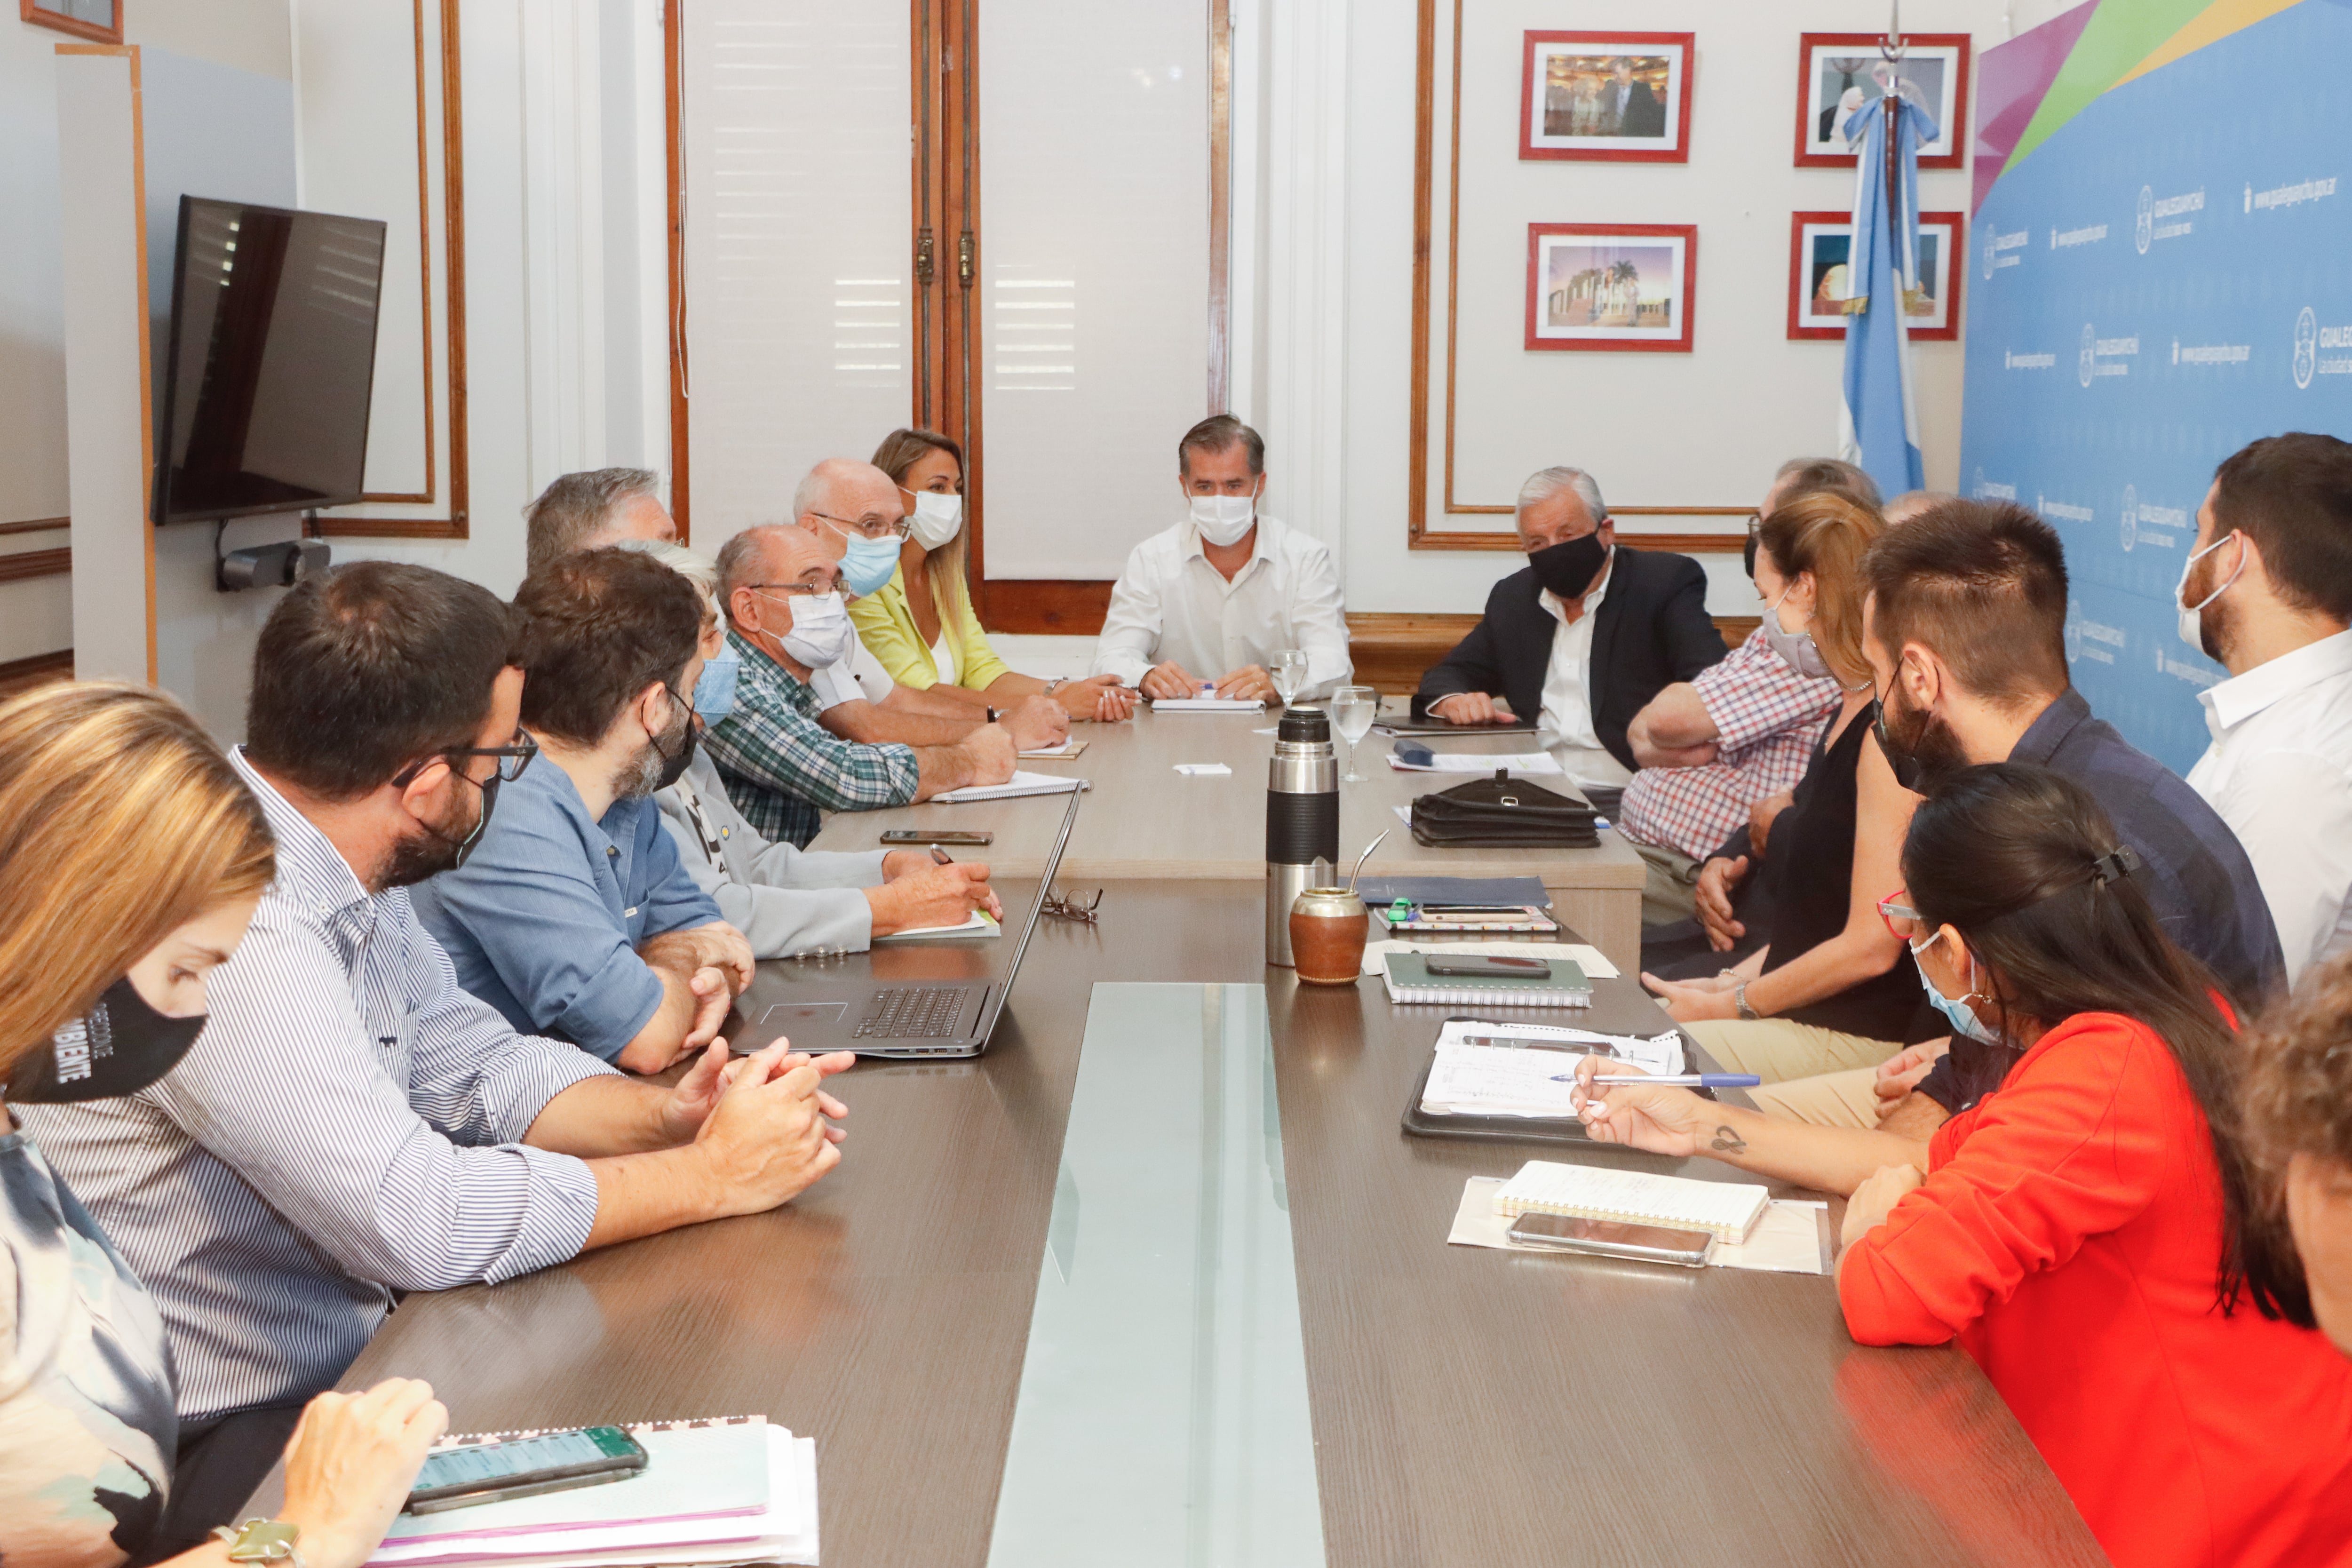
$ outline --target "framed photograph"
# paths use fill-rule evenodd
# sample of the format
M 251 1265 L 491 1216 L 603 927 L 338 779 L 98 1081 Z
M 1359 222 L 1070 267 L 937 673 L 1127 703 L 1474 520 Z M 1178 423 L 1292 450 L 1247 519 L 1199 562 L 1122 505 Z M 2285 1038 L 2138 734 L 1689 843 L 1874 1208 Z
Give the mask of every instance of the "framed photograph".
M 1573 224 L 1528 225 L 1528 298 L 1525 347 L 1529 350 L 1689 353 L 1693 347 L 1696 226 Z
M 1787 335 L 1791 340 L 1844 340 L 1846 318 L 1840 306 L 1852 292 L 1848 266 L 1851 239 L 1850 214 L 1837 211 L 1792 213 Z M 1909 334 L 1914 340 L 1955 341 L 1958 334 L 1958 291 L 1965 267 L 1955 265 L 1955 258 L 1965 258 L 1964 215 L 1958 212 L 1922 212 L 1919 222 L 1918 260 L 1925 300 L 1909 307 Z
M 1525 35 L 1519 158 L 1686 163 L 1693 83 L 1693 37 L 1691 33 L 1579 32 L 1528 31 Z
M 22 22 L 42 26 L 88 40 L 114 45 L 122 44 L 121 0 L 19 0 Z
M 1802 34 L 1795 133 L 1795 165 L 1801 167 L 1853 167 L 1856 155 L 1848 149 L 1841 129 L 1845 105 L 1882 97 L 1891 76 L 1909 84 L 1937 123 L 1938 136 L 1920 150 L 1919 167 L 1952 169 L 1962 167 L 1969 98 L 1970 40 L 1967 34 L 1906 35 L 1905 58 L 1892 66 L 1881 56 L 1879 34 Z

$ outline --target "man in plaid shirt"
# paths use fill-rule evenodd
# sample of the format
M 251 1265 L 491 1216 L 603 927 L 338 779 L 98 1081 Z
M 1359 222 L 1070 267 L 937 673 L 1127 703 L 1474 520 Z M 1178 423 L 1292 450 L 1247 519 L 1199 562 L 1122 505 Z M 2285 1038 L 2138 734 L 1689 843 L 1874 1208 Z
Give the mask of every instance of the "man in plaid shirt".
M 702 736 L 735 807 L 763 837 L 803 847 L 817 833 L 823 810 L 870 810 L 899 805 L 969 784 L 1003 783 L 1014 771 L 1015 742 L 999 722 L 977 726 L 961 742 L 941 745 L 868 744 L 842 740 L 819 724 L 820 701 L 810 683 L 814 668 L 832 666 L 845 652 L 848 621 L 840 602 L 837 566 L 814 536 L 796 527 L 771 526 L 744 531 L 722 547 L 718 563 L 730 621 L 729 642 L 740 662 L 734 709 Z
M 1692 919 L 1696 872 L 1708 857 L 1750 824 L 1753 808 L 1794 789 L 1841 699 L 1835 680 L 1800 678 L 1771 648 L 1759 627 L 1727 658 L 1687 682 L 1666 687 L 1632 721 L 1627 739 L 1642 768 L 1625 791 L 1616 823 L 1622 835 L 1649 866 L 1643 903 L 1645 927 Z M 1748 571 L 1753 574 L 1753 541 L 1761 519 L 1778 506 L 1816 489 L 1839 489 L 1874 508 L 1880 503 L 1875 485 L 1859 468 L 1833 459 L 1795 459 L 1780 468 L 1760 510 L 1749 521 Z

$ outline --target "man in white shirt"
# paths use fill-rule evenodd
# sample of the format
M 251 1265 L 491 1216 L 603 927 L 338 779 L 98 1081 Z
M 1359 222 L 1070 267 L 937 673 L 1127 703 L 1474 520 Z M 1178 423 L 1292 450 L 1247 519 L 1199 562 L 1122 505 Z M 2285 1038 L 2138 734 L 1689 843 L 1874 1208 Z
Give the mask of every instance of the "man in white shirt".
M 1197 424 L 1180 442 L 1180 487 L 1189 500 L 1191 518 L 1137 544 L 1114 588 L 1091 673 L 1113 675 L 1155 700 L 1202 696 L 1244 700 L 1276 695 L 1267 667 L 1279 650 L 1298 649 L 1308 657 L 1307 680 L 1297 695 L 1322 695 L 1353 675 L 1340 587 L 1332 558 L 1325 545 L 1256 511 L 1265 484 L 1263 441 L 1256 432 L 1228 415 Z
M 2180 584 L 2180 636 L 2228 668 L 2231 678 L 2200 694 L 2213 742 L 2187 778 L 2242 843 L 2275 922 L 2291 984 L 2309 965 L 2352 946 L 2352 445 L 2327 435 L 2295 433 L 2256 440 L 2222 463 L 2199 514 L 2199 531 Z
M 1479 625 L 1422 679 L 1415 710 L 1459 725 L 1492 724 L 1515 715 L 1536 717 L 1539 742 L 1580 784 L 1620 789 L 1631 781 L 1636 762 L 1626 733 L 1631 720 L 1667 685 L 1690 679 L 1725 657 L 1727 649 L 1706 610 L 1704 572 L 1687 557 L 1621 546 L 1596 482 L 1581 469 L 1560 467 L 1538 471 L 1521 488 L 1514 521 L 1528 564 L 1496 584 Z

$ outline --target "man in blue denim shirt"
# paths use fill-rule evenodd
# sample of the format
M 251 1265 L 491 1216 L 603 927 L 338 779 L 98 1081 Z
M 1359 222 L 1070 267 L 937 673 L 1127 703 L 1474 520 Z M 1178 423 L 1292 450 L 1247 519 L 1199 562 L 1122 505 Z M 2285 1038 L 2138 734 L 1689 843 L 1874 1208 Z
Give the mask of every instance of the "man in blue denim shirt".
M 460 984 L 522 1031 L 557 1035 L 620 1067 L 653 1073 L 709 1042 L 752 971 L 750 946 L 688 873 L 651 798 L 690 762 L 695 731 L 687 697 L 698 677 L 701 604 L 683 578 L 640 552 L 606 549 L 564 556 L 529 577 L 515 598 L 519 657 L 526 673 L 520 716 L 543 755 L 504 789 L 499 809 L 466 863 L 415 889 L 415 909 L 453 959 Z

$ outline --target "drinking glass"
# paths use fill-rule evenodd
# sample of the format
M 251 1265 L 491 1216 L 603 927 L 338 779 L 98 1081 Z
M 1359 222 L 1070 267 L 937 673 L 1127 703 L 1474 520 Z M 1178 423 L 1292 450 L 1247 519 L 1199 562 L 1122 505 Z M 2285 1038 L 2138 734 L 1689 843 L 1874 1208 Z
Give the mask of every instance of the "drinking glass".
M 1329 708 L 1332 723 L 1348 743 L 1347 770 L 1340 782 L 1349 783 L 1368 782 L 1354 770 L 1356 746 L 1369 732 L 1376 716 L 1379 699 L 1375 689 L 1364 686 L 1343 686 L 1334 693 Z
M 1275 654 L 1271 673 L 1275 688 L 1286 709 L 1307 683 L 1308 660 L 1305 652 L 1297 649 L 1283 649 Z

